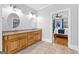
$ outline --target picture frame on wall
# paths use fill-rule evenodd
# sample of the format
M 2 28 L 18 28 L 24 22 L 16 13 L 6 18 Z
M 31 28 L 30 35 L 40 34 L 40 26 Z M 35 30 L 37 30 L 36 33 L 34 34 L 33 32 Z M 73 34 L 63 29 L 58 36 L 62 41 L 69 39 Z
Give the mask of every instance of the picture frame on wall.
M 55 23 L 55 28 L 61 28 L 61 21 L 60 20 L 56 20 Z

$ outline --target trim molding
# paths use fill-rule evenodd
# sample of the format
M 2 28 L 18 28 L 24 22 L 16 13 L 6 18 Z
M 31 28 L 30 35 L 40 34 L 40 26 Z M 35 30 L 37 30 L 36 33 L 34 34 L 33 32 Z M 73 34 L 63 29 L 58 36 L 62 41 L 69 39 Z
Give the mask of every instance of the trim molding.
M 0 37 L 0 51 L 2 51 L 2 33 L 0 33 L 1 34 Z
M 67 47 L 78 51 L 79 52 L 78 46 L 76 45 L 69 45 L 69 47 Z
M 79 52 L 79 47 L 78 49 L 78 54 Z
M 79 51 L 79 4 L 78 6 L 78 53 Z
M 48 7 L 54 4 L 49 4 L 49 5 L 42 7 L 36 10 L 38 11 Z
M 67 8 L 65 9 L 57 10 L 53 12 L 50 13 L 51 17 L 51 21 L 52 19 L 52 14 L 54 14 L 64 11 L 68 11 L 68 27 L 69 25 L 68 30 L 68 46 L 71 45 L 71 30 L 72 32 L 71 27 L 71 8 Z M 51 24 L 52 24 L 52 23 L 51 22 Z M 52 27 L 52 29 L 53 29 L 53 28 Z M 53 38 L 53 40 L 54 40 L 54 39 Z
M 49 43 L 53 43 L 52 42 L 50 39 L 46 39 L 42 38 L 45 40 L 41 40 Z

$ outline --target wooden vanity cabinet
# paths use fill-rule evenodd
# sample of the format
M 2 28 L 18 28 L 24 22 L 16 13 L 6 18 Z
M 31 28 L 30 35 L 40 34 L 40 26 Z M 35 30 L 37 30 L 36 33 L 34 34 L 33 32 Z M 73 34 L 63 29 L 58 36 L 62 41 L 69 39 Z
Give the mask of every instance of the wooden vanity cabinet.
M 25 34 L 17 34 L 13 35 L 3 36 L 4 40 L 3 38 L 4 44 L 2 45 L 4 45 L 3 49 L 4 47 L 3 51 L 5 51 L 7 53 L 14 53 L 27 46 L 27 33 Z
M 3 38 L 3 51 L 6 53 L 15 53 L 26 47 L 27 47 L 35 43 L 36 42 L 41 40 L 42 34 L 42 30 L 36 30 L 38 31 L 34 31 L 28 32 L 20 33 L 9 35 L 4 35 Z
M 33 44 L 34 42 L 35 44 L 34 36 L 34 32 L 28 32 L 28 46 Z
M 36 42 L 41 40 L 42 38 L 42 30 L 37 31 L 29 32 L 28 33 L 28 46 L 31 45 Z
M 34 34 L 35 37 L 34 38 L 36 42 L 41 40 L 42 38 L 42 31 L 41 30 L 39 31 L 35 31 Z M 39 35 L 39 33 L 40 33 L 40 34 Z
M 28 46 L 27 43 L 27 33 L 20 34 L 23 35 L 18 38 L 19 40 L 19 49 L 20 49 L 24 48 Z
M 19 40 L 8 40 L 7 43 L 7 53 L 16 53 L 14 52 L 18 51 L 19 45 Z
M 68 36 L 66 35 L 54 34 L 54 43 L 55 43 L 68 47 Z
M 6 53 L 12 53 L 16 52 L 19 47 L 19 40 L 15 38 L 16 39 L 12 39 L 10 40 L 9 41 L 8 36 L 4 36 L 4 40 L 2 41 L 4 41 L 3 46 L 3 51 Z

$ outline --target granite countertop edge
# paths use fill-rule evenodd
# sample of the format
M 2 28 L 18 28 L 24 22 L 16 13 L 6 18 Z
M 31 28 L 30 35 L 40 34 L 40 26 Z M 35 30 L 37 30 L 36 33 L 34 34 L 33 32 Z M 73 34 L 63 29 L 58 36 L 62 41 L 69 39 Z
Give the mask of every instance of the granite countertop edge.
M 2 34 L 3 36 L 6 35 L 18 34 L 19 33 L 30 32 L 40 30 L 42 29 L 37 28 L 35 29 L 28 29 L 20 30 L 8 31 L 3 31 Z

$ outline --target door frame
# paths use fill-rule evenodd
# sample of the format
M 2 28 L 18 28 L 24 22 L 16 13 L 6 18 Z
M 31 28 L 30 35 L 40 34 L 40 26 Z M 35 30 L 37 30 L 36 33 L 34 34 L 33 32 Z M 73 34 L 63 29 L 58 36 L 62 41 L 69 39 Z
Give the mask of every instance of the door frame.
M 71 22 L 71 9 L 70 8 L 66 8 L 66 9 L 57 10 L 53 12 L 51 12 L 51 24 L 52 26 L 52 14 L 58 13 L 64 11 L 68 11 L 68 46 L 70 49 L 71 43 L 71 25 L 72 27 Z M 52 32 L 52 39 L 53 37 L 52 42 L 54 42 L 54 36 Z M 53 28 L 51 25 L 52 28 L 53 31 Z
M 79 4 L 78 6 L 78 53 L 79 51 Z

